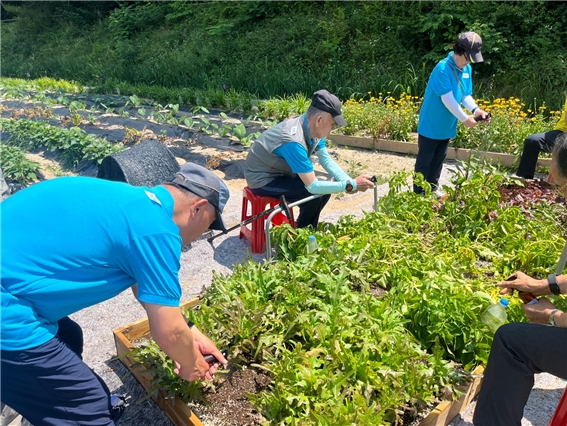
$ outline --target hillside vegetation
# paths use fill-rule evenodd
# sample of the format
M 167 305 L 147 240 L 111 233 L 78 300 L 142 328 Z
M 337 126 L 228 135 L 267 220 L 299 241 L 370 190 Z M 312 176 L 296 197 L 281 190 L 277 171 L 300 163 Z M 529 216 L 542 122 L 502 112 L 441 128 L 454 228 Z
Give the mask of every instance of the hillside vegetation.
M 3 1 L 1 34 L 2 76 L 35 78 L 45 76 L 75 80 L 85 84 L 113 81 L 171 87 L 220 87 L 247 92 L 264 98 L 300 93 L 310 94 L 323 86 L 344 99 L 382 92 L 422 94 L 430 71 L 438 60 L 446 55 L 458 33 L 468 30 L 477 31 L 483 38 L 485 63 L 474 66 L 476 94 L 486 98 L 515 96 L 536 107 L 544 101 L 552 109 L 561 109 L 566 91 L 567 49 L 567 2 L 520 2 L 443 1 L 435 2 L 343 2 L 327 1 L 305 2 L 240 2 L 194 1 L 150 2 L 25 2 Z

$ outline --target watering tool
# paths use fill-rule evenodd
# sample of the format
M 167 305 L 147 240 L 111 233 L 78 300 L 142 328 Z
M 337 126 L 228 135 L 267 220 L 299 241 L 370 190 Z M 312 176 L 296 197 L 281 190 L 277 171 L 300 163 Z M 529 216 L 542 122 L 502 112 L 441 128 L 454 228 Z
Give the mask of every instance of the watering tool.
M 284 212 L 288 220 L 291 221 L 292 219 L 292 214 L 288 205 L 285 199 L 285 195 L 281 195 L 279 204 L 252 217 L 216 235 L 209 237 L 207 240 L 209 243 L 218 237 L 239 228 L 252 222 L 264 216 L 273 212 L 277 209 Z
M 374 183 L 374 189 L 373 187 L 374 195 L 374 211 L 377 211 L 377 202 L 378 198 L 377 189 L 377 179 L 375 175 L 370 178 L 370 181 Z

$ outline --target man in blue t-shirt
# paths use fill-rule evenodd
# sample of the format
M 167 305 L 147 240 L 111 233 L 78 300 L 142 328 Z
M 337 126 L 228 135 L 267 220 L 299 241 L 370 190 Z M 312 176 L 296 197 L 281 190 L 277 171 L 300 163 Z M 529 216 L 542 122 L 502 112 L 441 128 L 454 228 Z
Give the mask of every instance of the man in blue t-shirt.
M 161 349 L 178 364 L 177 374 L 185 380 L 210 379 L 220 363 L 208 365 L 202 354 L 213 354 L 222 365 L 227 361 L 213 343 L 194 326 L 188 327 L 179 307 L 181 288 L 178 278 L 181 249 L 208 229 L 226 230 L 221 215 L 229 195 L 228 189 L 221 179 L 203 167 L 188 163 L 183 166 L 172 182 L 151 188 L 85 177 L 65 177 L 42 182 L 12 195 L 0 204 L 2 226 L 1 251 L 1 401 L 16 410 L 34 425 L 113 425 L 109 391 L 100 378 L 82 362 L 82 330 L 68 315 L 111 298 L 130 287 L 147 312 L 152 336 Z
M 341 104 L 338 98 L 325 90 L 319 90 L 313 94 L 311 105 L 305 114 L 286 120 L 267 130 L 253 143 L 246 158 L 245 175 L 248 187 L 256 195 L 278 198 L 283 194 L 288 202 L 298 201 L 314 195 L 322 195 L 299 206 L 300 212 L 296 226 L 300 228 L 310 226 L 317 228 L 320 213 L 328 201 L 331 193 L 363 191 L 374 187 L 370 175 L 360 175 L 354 180 L 342 170 L 330 156 L 327 150 L 325 140 L 333 129 L 347 124 L 341 114 Z M 335 181 L 318 180 L 310 156 L 316 154 L 322 167 L 333 177 Z
M 430 184 L 433 191 L 437 191 L 443 163 L 447 153 L 450 138 L 455 138 L 458 120 L 466 126 L 470 128 L 477 126 L 476 116 L 489 121 L 489 117 L 486 112 L 480 109 L 472 97 L 472 68 L 470 64 L 483 62 L 483 58 L 481 53 L 482 41 L 479 35 L 473 32 L 466 32 L 459 35 L 451 53 L 437 64 L 429 78 L 419 115 L 418 134 L 418 152 L 414 171 L 423 175 L 426 181 Z M 414 184 L 414 193 L 424 193 L 423 188 Z M 473 115 L 469 115 L 460 107 L 461 103 Z

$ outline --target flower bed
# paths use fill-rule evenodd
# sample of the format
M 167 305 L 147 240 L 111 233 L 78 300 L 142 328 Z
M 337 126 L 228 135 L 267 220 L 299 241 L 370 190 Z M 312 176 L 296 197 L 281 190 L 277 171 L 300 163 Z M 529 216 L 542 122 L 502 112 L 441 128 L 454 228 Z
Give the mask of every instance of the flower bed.
M 487 152 L 506 153 L 517 156 L 522 153 L 524 139 L 529 135 L 553 129 L 561 112 L 553 111 L 549 114 L 545 114 L 546 106 L 542 105 L 535 111 L 525 108 L 525 104 L 516 98 L 503 99 L 499 98 L 492 101 L 484 100 L 478 100 L 479 107 L 492 114 L 492 121 L 488 123 L 479 123 L 475 128 L 467 129 L 460 123 L 457 128 L 457 135 L 450 144 L 455 148 L 469 149 Z M 411 142 L 413 140 L 412 133 L 416 132 L 419 118 L 418 109 L 422 99 L 403 93 L 397 100 L 388 93 L 384 95 L 380 93 L 377 98 L 372 96 L 368 99 L 350 99 L 346 101 L 343 110 L 343 115 L 349 124 L 340 130 L 345 136 L 353 136 Z
M 409 142 L 354 136 L 348 136 L 337 134 L 333 134 L 328 138 L 333 142 L 340 145 L 407 154 L 417 155 L 418 150 L 418 146 L 416 142 L 417 134 L 414 134 L 414 142 Z M 518 155 L 495 152 L 490 152 L 467 149 L 450 146 L 448 149 L 446 158 L 450 160 L 468 160 L 472 157 L 509 167 L 513 166 L 519 158 Z M 550 158 L 538 158 L 537 162 L 538 166 L 550 166 L 551 161 Z

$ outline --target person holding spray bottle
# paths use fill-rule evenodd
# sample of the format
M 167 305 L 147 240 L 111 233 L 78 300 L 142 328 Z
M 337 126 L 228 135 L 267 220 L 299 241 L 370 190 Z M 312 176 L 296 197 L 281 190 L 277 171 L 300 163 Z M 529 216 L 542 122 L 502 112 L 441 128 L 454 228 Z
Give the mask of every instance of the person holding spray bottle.
M 538 280 L 518 271 L 509 279 L 498 284 L 502 289 L 500 293 L 513 295 L 516 290 L 524 302 L 522 308 L 531 323 L 512 323 L 501 326 L 495 334 L 483 382 L 477 403 L 473 419 L 474 426 L 493 426 L 497 425 L 520 426 L 524 408 L 534 383 L 534 374 L 546 372 L 567 380 L 567 314 L 556 308 L 546 296 L 551 295 L 567 294 L 567 275 L 551 274 L 545 279 Z M 551 173 L 560 192 L 567 198 L 567 133 L 558 138 L 552 156 Z M 564 265 L 562 256 L 558 269 L 562 270 Z M 530 300 L 533 296 L 538 299 Z

